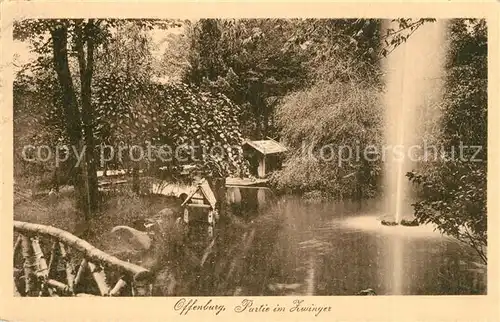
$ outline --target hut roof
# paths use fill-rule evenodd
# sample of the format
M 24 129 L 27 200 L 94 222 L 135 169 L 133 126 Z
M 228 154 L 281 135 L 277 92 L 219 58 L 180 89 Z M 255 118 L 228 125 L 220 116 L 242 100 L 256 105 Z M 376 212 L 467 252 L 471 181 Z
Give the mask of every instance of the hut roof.
M 209 203 L 211 207 L 215 209 L 216 199 L 216 198 L 206 179 L 202 179 L 197 185 L 197 188 L 193 190 L 193 191 L 185 200 L 182 204 L 182 206 L 185 206 L 196 193 L 200 193 Z
M 275 140 L 270 139 L 268 140 L 260 140 L 254 141 L 248 140 L 243 144 L 250 146 L 261 153 L 265 155 L 275 154 L 285 152 L 287 151 L 287 148 Z

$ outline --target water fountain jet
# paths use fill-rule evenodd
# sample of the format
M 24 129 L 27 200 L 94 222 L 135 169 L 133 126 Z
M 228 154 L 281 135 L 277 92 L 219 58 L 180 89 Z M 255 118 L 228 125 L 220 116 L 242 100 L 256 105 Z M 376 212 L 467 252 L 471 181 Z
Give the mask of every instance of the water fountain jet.
M 408 153 L 414 147 L 418 147 L 425 131 L 426 121 L 435 119 L 437 115 L 431 107 L 432 103 L 440 98 L 440 82 L 435 83 L 430 80 L 439 80 L 442 73 L 442 65 L 443 23 L 432 23 L 421 26 L 408 40 L 393 51 L 385 61 L 385 71 L 386 91 L 384 96 L 385 102 L 385 145 L 384 152 L 389 148 L 388 156 L 384 153 L 385 174 L 386 211 L 391 215 L 392 219 L 382 221 L 382 225 L 399 226 L 398 230 L 402 230 L 409 226 L 419 225 L 416 220 L 403 218 L 403 214 L 412 214 L 411 203 L 413 198 L 410 183 L 405 174 L 411 171 L 418 159 Z M 387 262 L 392 275 L 388 281 L 393 295 L 400 295 L 404 293 L 403 284 L 403 271 L 410 268 L 404 268 L 404 240 L 394 235 L 390 243 L 391 255 Z
M 386 91 L 384 97 L 385 114 L 384 125 L 384 163 L 385 167 L 384 181 L 386 200 L 386 212 L 389 218 L 384 218 L 381 223 L 388 226 L 417 226 L 418 222 L 413 218 L 406 218 L 405 214 L 412 214 L 411 204 L 413 199 L 410 183 L 405 174 L 415 168 L 417 156 L 409 153 L 414 151 L 413 147 L 419 148 L 425 131 L 425 122 L 437 118 L 436 112 L 430 106 L 440 98 L 440 79 L 442 72 L 443 57 L 442 52 L 444 35 L 443 22 L 427 23 L 417 29 L 407 41 L 396 48 L 384 61 Z M 392 28 L 397 29 L 397 22 Z

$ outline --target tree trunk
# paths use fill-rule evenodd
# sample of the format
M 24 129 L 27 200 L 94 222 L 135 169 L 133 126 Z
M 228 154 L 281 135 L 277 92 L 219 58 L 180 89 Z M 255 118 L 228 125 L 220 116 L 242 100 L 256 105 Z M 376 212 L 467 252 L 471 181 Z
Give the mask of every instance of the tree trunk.
M 52 179 L 52 190 L 53 188 L 55 192 L 59 192 L 60 180 L 60 173 L 59 175 L 60 170 L 58 166 L 57 165 L 54 169 Z
M 211 180 L 208 180 L 210 186 L 214 193 L 217 202 L 216 203 L 216 209 L 220 217 L 224 216 L 226 213 L 226 199 L 225 178 L 211 178 Z
M 91 102 L 91 84 L 93 71 L 94 51 L 94 44 L 92 34 L 94 28 L 93 21 L 91 18 L 83 30 L 81 24 L 77 29 L 77 33 L 76 44 L 80 71 L 81 89 L 82 113 L 82 120 L 86 147 L 87 177 L 87 186 L 90 210 L 94 213 L 97 209 L 98 203 L 98 191 L 97 168 L 97 164 L 95 156 L 95 143 L 93 129 L 93 123 L 94 117 L 93 108 Z M 87 56 L 85 59 L 84 45 L 86 39 L 87 47 Z
M 266 139 L 268 135 L 269 121 L 269 112 L 267 106 L 263 106 L 263 122 L 262 139 Z
M 132 191 L 137 194 L 139 194 L 140 190 L 139 170 L 139 169 L 135 164 L 132 170 Z
M 69 67 L 67 46 L 68 36 L 67 26 L 60 24 L 51 31 L 54 59 L 54 66 L 63 95 L 62 101 L 66 126 L 66 131 L 71 145 L 75 148 L 78 153 L 82 153 L 84 147 L 84 143 L 82 139 L 82 135 L 81 118 L 76 96 Z M 71 158 L 74 169 L 73 174 L 73 181 L 75 190 L 76 202 L 76 206 L 83 214 L 85 220 L 89 219 L 91 214 L 87 192 L 85 183 L 87 175 L 81 162 L 77 167 L 77 162 L 76 158 Z

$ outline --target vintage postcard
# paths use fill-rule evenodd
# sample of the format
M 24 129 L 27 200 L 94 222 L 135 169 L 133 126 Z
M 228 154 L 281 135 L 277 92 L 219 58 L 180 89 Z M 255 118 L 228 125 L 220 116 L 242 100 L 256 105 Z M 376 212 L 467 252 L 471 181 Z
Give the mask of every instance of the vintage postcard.
M 2 250 L 0 319 L 7 321 L 123 321 L 164 321 L 170 319 L 305 321 L 498 321 L 498 156 L 498 26 L 498 3 L 309 3 L 37 2 L 2 2 L 2 103 L 1 148 Z

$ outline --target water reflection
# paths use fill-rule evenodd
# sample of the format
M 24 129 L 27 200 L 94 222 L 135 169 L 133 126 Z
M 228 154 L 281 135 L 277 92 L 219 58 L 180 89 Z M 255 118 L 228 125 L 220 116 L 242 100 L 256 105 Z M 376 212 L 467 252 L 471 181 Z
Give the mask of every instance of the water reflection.
M 373 205 L 345 204 L 311 204 L 296 198 L 288 198 L 268 209 L 257 209 L 251 219 L 219 225 L 215 231 L 215 239 L 207 238 L 203 226 L 192 226 L 184 245 L 191 259 L 184 256 L 174 270 L 178 283 L 171 295 L 246 295 L 250 296 L 267 295 L 353 295 L 362 290 L 371 288 L 379 295 L 411 294 L 415 295 L 452 294 L 482 294 L 486 292 L 486 272 L 473 252 L 452 239 L 442 236 L 431 227 L 388 227 L 380 225 L 377 214 L 367 214 L 359 209 L 374 209 Z M 244 192 L 240 191 L 240 210 L 247 208 L 241 206 L 245 201 Z

